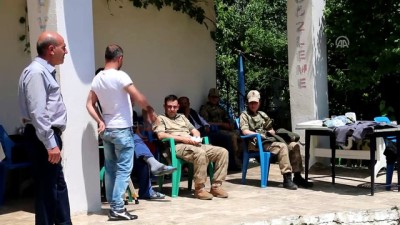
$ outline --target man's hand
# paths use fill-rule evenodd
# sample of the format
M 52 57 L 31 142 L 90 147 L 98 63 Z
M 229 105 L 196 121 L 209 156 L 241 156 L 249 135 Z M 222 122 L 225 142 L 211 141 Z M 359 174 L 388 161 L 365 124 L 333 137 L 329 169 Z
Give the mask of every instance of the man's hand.
M 189 137 L 185 137 L 182 139 L 182 143 L 187 144 L 193 145 L 195 146 L 199 146 L 202 144 L 198 142 L 193 140 Z
M 147 122 L 151 124 L 157 124 L 157 126 L 160 122 L 158 119 L 158 118 L 157 114 L 153 111 L 154 112 L 148 113 L 147 118 Z
M 221 126 L 224 130 L 233 130 L 233 126 L 229 123 L 222 123 Z
M 48 151 L 48 161 L 52 164 L 56 164 L 60 162 L 61 158 L 61 152 L 58 146 L 57 146 L 49 150 Z
M 98 132 L 99 134 L 103 132 L 105 129 L 105 125 L 103 121 L 102 121 L 98 123 Z
M 184 109 L 184 113 L 185 117 L 189 118 L 190 117 L 189 113 L 190 115 L 190 108 L 188 107 Z
M 209 126 L 205 126 L 204 129 L 206 134 L 209 134 L 210 132 L 210 127 Z
M 272 135 L 275 135 L 275 130 L 271 128 L 270 130 L 267 131 Z

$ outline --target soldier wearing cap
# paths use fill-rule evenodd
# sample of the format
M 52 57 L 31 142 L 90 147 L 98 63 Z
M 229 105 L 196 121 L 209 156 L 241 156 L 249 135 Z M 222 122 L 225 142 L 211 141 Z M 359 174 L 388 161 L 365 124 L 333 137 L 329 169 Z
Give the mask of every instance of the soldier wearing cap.
M 301 175 L 303 168 L 299 144 L 293 140 L 285 141 L 277 136 L 275 131 L 272 126 L 272 119 L 270 119 L 266 113 L 259 111 L 260 103 L 259 104 L 260 94 L 257 90 L 252 90 L 247 94 L 248 104 L 248 109 L 240 114 L 240 126 L 241 132 L 245 135 L 260 133 L 263 140 L 263 147 L 265 151 L 269 151 L 276 156 L 283 178 L 283 187 L 288 189 L 295 190 L 300 186 L 307 188 L 312 186 L 312 183 L 306 181 Z M 254 142 L 249 142 L 249 150 L 258 150 Z M 292 173 L 294 173 L 294 177 L 292 180 Z
M 210 125 L 214 127 L 218 127 L 218 131 L 220 135 L 224 135 L 231 140 L 231 143 L 224 143 L 224 147 L 226 147 L 229 151 L 230 170 L 240 170 L 241 164 L 240 156 L 243 151 L 239 148 L 241 140 L 239 136 L 234 130 L 234 126 L 229 117 L 228 114 L 223 107 L 219 105 L 220 96 L 219 91 L 215 88 L 210 88 L 208 96 L 208 102 L 200 107 L 199 113 Z

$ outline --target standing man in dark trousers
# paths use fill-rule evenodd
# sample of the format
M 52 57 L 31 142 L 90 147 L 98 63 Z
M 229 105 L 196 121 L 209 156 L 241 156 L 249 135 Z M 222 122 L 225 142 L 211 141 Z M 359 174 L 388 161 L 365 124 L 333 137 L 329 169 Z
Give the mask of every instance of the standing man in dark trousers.
M 63 37 L 59 33 L 46 31 L 40 34 L 37 43 L 37 51 L 38 55 L 29 66 L 24 69 L 20 77 L 18 90 L 19 96 L 19 104 L 23 121 L 26 125 L 24 134 L 30 144 L 34 166 L 35 190 L 35 224 L 40 225 L 50 225 L 54 224 L 61 225 L 72 224 L 70 216 L 70 210 L 67 185 L 64 178 L 63 169 L 61 162 L 61 155 L 62 145 L 61 134 L 66 129 L 67 117 L 66 108 L 62 99 L 60 87 L 55 78 L 56 71 L 55 66 L 64 63 L 64 55 L 68 53 Z

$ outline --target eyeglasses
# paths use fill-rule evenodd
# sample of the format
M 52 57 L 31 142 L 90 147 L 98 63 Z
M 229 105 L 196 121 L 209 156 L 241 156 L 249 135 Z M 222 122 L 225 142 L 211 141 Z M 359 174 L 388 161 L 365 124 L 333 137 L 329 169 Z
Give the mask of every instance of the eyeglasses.
M 170 109 L 176 109 L 180 106 L 169 105 L 166 105 L 167 108 Z

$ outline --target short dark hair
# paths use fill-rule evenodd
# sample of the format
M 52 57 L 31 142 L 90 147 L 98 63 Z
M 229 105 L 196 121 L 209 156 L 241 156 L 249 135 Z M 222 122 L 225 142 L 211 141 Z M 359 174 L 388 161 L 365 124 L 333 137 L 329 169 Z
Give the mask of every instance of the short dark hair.
M 177 101 L 178 99 L 179 98 L 175 95 L 171 94 L 172 95 L 167 95 L 164 100 L 164 104 L 165 104 L 169 101 Z
M 36 46 L 37 52 L 39 56 L 43 56 L 45 54 L 45 50 L 51 45 L 58 46 L 58 43 L 56 38 L 51 36 L 47 36 L 49 37 L 43 38 L 45 39 L 40 42 L 38 41 Z
M 121 56 L 123 56 L 123 50 L 120 46 L 115 44 L 111 44 L 106 47 L 105 54 L 105 58 L 107 61 L 111 61 L 116 59 Z
M 100 72 L 104 70 L 104 67 L 102 67 L 98 68 L 95 72 L 95 76 L 96 75 Z
M 184 99 L 188 101 L 189 101 L 189 98 L 186 96 L 182 96 L 178 98 L 178 101 L 184 100 Z

